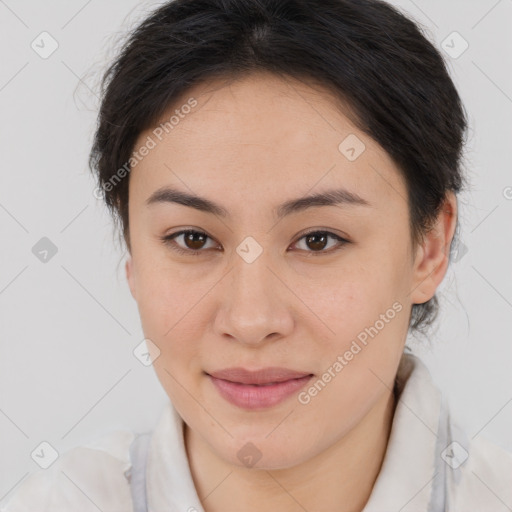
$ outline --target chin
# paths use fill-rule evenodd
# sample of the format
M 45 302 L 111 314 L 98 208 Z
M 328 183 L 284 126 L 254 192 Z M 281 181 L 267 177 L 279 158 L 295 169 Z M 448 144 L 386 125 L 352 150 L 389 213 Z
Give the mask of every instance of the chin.
M 228 463 L 242 468 L 260 470 L 275 470 L 286 469 L 301 464 L 309 458 L 307 451 L 304 451 L 304 445 L 302 436 L 298 434 L 297 444 L 285 444 L 279 439 L 270 440 L 267 436 L 269 431 L 265 430 L 260 436 L 256 436 L 230 439 L 229 445 L 213 447 L 217 452 L 218 456 L 225 460 Z

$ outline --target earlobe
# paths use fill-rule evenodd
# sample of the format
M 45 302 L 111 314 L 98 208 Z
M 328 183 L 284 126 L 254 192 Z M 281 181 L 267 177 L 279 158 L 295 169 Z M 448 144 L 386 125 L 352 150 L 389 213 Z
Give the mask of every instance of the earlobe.
M 136 300 L 135 286 L 132 265 L 133 265 L 131 256 L 126 260 L 125 267 L 126 276 L 132 297 Z
M 426 233 L 423 241 L 417 252 L 413 272 L 413 284 L 411 294 L 411 303 L 416 304 L 423 304 L 432 298 L 445 275 L 448 267 L 451 242 L 455 231 L 457 219 L 457 203 L 455 195 L 450 191 L 447 196 L 434 225 L 430 231 Z

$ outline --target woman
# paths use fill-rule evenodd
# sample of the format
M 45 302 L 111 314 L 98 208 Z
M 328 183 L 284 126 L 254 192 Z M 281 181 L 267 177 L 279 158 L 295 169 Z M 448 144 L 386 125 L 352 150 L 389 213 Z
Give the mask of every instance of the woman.
M 120 431 L 89 445 L 68 451 L 49 469 L 30 476 L 4 510 L 201 511 L 449 511 L 511 511 L 512 456 L 479 437 L 471 442 L 449 413 L 425 366 L 404 347 L 409 330 L 424 331 L 437 313 L 436 290 L 445 275 L 457 226 L 457 193 L 464 187 L 461 159 L 467 122 L 462 104 L 439 53 L 411 21 L 385 2 L 363 0 L 177 0 L 164 4 L 141 23 L 105 75 L 99 121 L 90 160 L 101 193 L 112 212 L 129 252 L 125 273 L 137 304 L 146 340 L 146 354 L 170 400 L 153 432 L 142 435 Z

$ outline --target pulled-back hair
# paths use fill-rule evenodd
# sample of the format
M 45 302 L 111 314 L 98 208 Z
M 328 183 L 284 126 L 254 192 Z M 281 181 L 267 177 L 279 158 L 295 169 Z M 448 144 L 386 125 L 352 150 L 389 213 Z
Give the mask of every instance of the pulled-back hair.
M 128 208 L 129 173 L 113 185 L 112 179 L 128 162 L 139 134 L 154 125 L 168 109 L 194 85 L 216 78 L 234 79 L 256 71 L 269 71 L 278 75 L 316 83 L 333 92 L 341 104 L 349 107 L 343 111 L 358 128 L 379 143 L 395 162 L 407 185 L 411 238 L 416 248 L 438 215 L 447 191 L 459 192 L 465 183 L 460 167 L 467 123 L 465 111 L 442 56 L 423 34 L 418 25 L 392 6 L 380 0 L 173 0 L 157 8 L 135 28 L 115 60 L 104 73 L 101 84 L 101 104 L 89 165 L 96 177 L 101 194 L 130 251 Z M 438 301 L 435 294 L 427 303 L 413 305 L 410 329 L 420 331 L 433 322 L 438 313 Z

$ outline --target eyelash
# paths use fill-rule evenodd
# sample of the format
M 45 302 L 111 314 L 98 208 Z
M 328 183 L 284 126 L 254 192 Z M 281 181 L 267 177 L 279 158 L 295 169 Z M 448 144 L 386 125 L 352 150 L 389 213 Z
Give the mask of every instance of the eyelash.
M 199 250 L 185 249 L 179 247 L 173 239 L 181 235 L 196 234 L 204 235 L 208 238 L 214 240 L 204 232 L 190 229 L 187 229 L 165 236 L 159 238 L 165 245 L 169 246 L 173 250 L 181 254 L 192 256 L 197 256 L 206 251 L 202 249 Z M 308 236 L 316 234 L 317 235 L 326 235 L 339 241 L 342 244 L 336 248 L 325 251 L 324 250 L 318 251 L 305 251 L 314 256 L 318 256 L 324 254 L 330 254 L 339 250 L 345 245 L 352 242 L 328 231 L 316 230 L 312 230 L 301 235 L 299 239 L 293 245 Z

